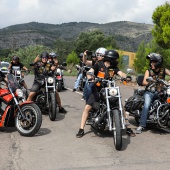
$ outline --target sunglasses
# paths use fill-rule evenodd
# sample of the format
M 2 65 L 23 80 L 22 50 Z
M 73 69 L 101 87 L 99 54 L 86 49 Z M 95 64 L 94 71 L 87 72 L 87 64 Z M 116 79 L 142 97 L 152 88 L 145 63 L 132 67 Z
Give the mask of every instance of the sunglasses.
M 98 56 L 103 57 L 103 56 L 104 55 L 100 54 L 95 55 L 98 57 Z

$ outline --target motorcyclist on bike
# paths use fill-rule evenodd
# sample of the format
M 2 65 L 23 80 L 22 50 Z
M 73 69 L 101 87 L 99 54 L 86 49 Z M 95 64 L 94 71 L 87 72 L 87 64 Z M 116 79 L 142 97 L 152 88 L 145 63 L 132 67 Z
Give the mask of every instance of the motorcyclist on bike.
M 49 57 L 48 62 L 54 64 L 56 66 L 56 70 L 59 65 L 59 62 L 57 58 L 58 55 L 54 52 L 50 52 L 52 53 L 49 53 Z M 67 90 L 65 86 L 65 83 L 63 78 L 63 86 L 62 90 Z M 62 68 L 65 70 L 66 70 L 64 67 Z
M 37 60 L 37 62 L 33 64 L 36 66 L 37 66 L 39 67 L 36 67 L 35 72 L 35 78 L 31 89 L 29 95 L 27 99 L 27 101 L 32 101 L 34 96 L 35 96 L 36 92 L 41 88 L 41 82 L 40 84 L 38 80 L 41 80 L 42 79 L 41 75 L 44 71 L 46 72 L 50 71 L 54 71 L 56 68 L 57 67 L 53 64 L 51 65 L 47 63 L 49 56 L 50 55 L 46 52 L 43 52 L 40 56 L 41 61 Z M 58 92 L 56 90 L 56 97 L 58 104 L 59 108 L 59 112 L 62 113 L 67 113 L 67 111 L 63 108 L 61 104 L 61 100 Z
M 144 95 L 144 105 L 141 114 L 139 126 L 136 130 L 137 135 L 138 134 L 142 133 L 142 131 L 146 128 L 146 124 L 148 115 L 148 113 L 151 103 L 152 102 L 158 98 L 158 91 L 152 92 L 147 89 L 147 86 L 150 84 L 145 80 L 149 77 L 153 77 L 153 79 L 155 79 L 157 75 L 160 79 L 165 79 L 165 75 L 170 75 L 170 70 L 166 69 L 167 68 L 162 67 L 163 61 L 163 59 L 161 55 L 156 53 L 150 53 L 150 54 L 145 57 L 150 61 L 150 68 L 145 71 L 143 82 L 143 85 L 146 86 L 145 92 Z
M 98 101 L 99 98 L 98 93 L 99 92 L 101 87 L 97 87 L 94 82 L 94 77 L 98 75 L 101 71 L 102 72 L 106 75 L 105 76 L 106 79 L 109 78 L 109 69 L 113 69 L 113 74 L 116 74 L 120 76 L 125 78 L 126 76 L 127 75 L 118 69 L 117 64 L 118 64 L 116 60 L 119 58 L 119 55 L 117 51 L 113 50 L 109 50 L 104 53 L 99 53 L 96 55 L 102 55 L 100 56 L 105 58 L 99 62 L 95 63 L 95 64 L 87 73 L 87 78 L 89 82 L 90 85 L 91 83 L 91 93 L 88 97 L 88 99 L 86 96 L 86 103 L 82 116 L 80 128 L 77 134 L 76 133 L 76 137 L 80 138 L 81 137 L 84 135 L 84 128 L 89 115 L 89 112 L 92 107 L 92 104 L 97 101 Z
M 24 64 L 20 62 L 20 58 L 18 56 L 14 55 L 12 58 L 12 60 L 8 68 L 12 74 L 12 70 L 16 69 L 15 68 L 15 67 L 19 67 L 20 70 L 24 70 L 28 71 L 28 68 L 24 66 Z M 28 88 L 24 80 L 22 82 L 25 89 L 28 90 Z M 24 78 L 24 74 L 22 72 L 21 74 L 22 78 Z
M 60 65 L 59 64 L 59 62 L 57 58 L 58 55 L 54 52 L 50 52 L 52 53 L 49 53 L 49 57 L 48 61 L 51 62 L 56 66 Z

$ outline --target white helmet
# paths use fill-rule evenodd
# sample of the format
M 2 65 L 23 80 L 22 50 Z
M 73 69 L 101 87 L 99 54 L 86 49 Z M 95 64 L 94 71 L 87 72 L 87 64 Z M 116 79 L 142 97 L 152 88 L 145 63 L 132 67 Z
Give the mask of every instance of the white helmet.
M 55 58 L 58 56 L 55 52 L 51 52 L 49 55 L 50 57 Z
M 95 54 L 99 53 L 103 55 L 105 55 L 105 52 L 108 50 L 105 48 L 101 47 L 97 49 L 95 53 L 97 53 Z

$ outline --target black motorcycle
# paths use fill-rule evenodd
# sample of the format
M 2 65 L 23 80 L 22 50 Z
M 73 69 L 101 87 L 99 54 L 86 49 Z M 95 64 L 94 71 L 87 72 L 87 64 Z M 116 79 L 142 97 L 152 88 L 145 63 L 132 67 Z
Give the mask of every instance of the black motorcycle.
M 18 84 L 20 87 L 20 88 L 23 92 L 23 94 L 22 101 L 26 101 L 26 100 L 28 97 L 29 92 L 28 91 L 23 85 L 23 80 L 24 82 L 23 75 L 26 75 L 29 71 L 24 70 L 20 70 L 20 67 L 18 66 L 13 66 L 13 69 L 9 70 L 11 74 L 13 74 L 18 82 Z
M 158 78 L 157 77 L 154 81 L 152 77 L 147 78 L 147 80 L 149 83 L 149 85 L 146 90 L 148 90 L 152 92 L 155 92 L 157 89 L 158 95 L 158 99 L 151 103 L 151 104 L 150 108 L 148 112 L 147 125 L 152 125 L 157 126 L 162 128 L 166 128 L 169 127 L 170 129 L 170 84 L 163 80 Z M 125 103 L 125 111 L 129 112 L 129 115 L 133 116 L 138 124 L 141 116 L 141 112 L 144 104 L 144 99 L 143 94 L 144 96 L 145 89 L 134 89 L 134 93 Z M 140 86 L 142 86 L 143 78 L 145 76 L 140 76 L 138 77 L 137 78 L 137 84 Z
M 62 89 L 65 89 L 65 81 L 63 75 L 63 70 L 66 70 L 65 67 L 66 66 L 68 65 L 64 62 L 56 68 L 56 74 L 55 72 L 56 76 L 56 88 L 59 93 Z
M 40 108 L 42 112 L 43 113 L 44 113 L 48 112 L 50 120 L 53 121 L 55 120 L 58 113 L 57 107 L 56 94 L 56 76 L 54 72 L 55 71 L 45 71 L 38 76 L 42 78 L 37 80 L 36 81 L 41 84 L 41 86 L 40 90 L 36 92 L 36 96 L 35 94 L 33 101 L 34 100 Z M 29 65 L 32 66 L 34 66 L 35 71 L 39 66 L 37 63 L 33 63 Z
M 98 78 L 96 80 L 97 86 L 101 86 L 102 87 L 99 93 L 99 101 L 94 103 L 90 112 L 90 115 L 86 124 L 90 125 L 98 130 L 108 130 L 113 133 L 114 143 L 116 149 L 119 150 L 122 148 L 122 132 L 125 128 L 125 122 L 123 112 L 122 103 L 122 99 L 120 91 L 120 87 L 116 86 L 116 81 L 119 80 L 123 80 L 120 78 L 115 78 L 110 78 L 109 80 Z

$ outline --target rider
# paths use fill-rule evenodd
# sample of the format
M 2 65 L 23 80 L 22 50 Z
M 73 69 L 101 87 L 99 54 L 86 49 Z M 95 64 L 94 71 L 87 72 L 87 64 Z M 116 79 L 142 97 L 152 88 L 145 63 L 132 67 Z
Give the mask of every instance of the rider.
M 83 57 L 83 62 L 89 66 L 94 66 L 96 62 L 98 62 L 102 61 L 107 50 L 106 48 L 101 47 L 97 49 L 94 56 L 94 53 L 92 56 L 92 60 L 86 60 L 87 54 L 87 52 L 88 50 L 85 51 Z M 92 92 L 93 86 L 95 84 L 90 83 L 89 84 L 87 80 L 84 87 L 83 95 L 87 103 L 87 101 Z
M 83 73 L 82 74 L 81 69 L 79 69 L 78 75 L 74 85 L 74 87 L 72 91 L 73 92 L 75 92 L 77 89 L 79 85 L 80 81 L 81 77 L 82 79 Z M 80 68 L 84 66 L 85 66 L 85 65 L 82 60 L 83 56 L 83 53 L 80 53 L 78 57 L 80 58 L 80 60 L 79 64 Z
M 54 52 L 51 52 L 49 55 L 49 57 L 48 62 L 49 62 L 55 65 L 56 66 L 56 70 L 59 65 L 59 62 L 57 58 L 58 55 Z M 62 89 L 64 90 L 68 90 L 65 88 L 65 83 L 63 78 L 63 85 Z M 67 70 L 65 68 L 62 69 Z
M 86 96 L 86 103 L 82 116 L 80 128 L 77 134 L 76 133 L 76 137 L 80 138 L 81 137 L 84 135 L 84 128 L 89 115 L 89 112 L 92 107 L 92 104 L 96 101 L 98 100 L 98 92 L 100 91 L 99 87 L 97 87 L 93 81 L 94 81 L 94 76 L 98 77 L 97 76 L 100 71 L 101 71 L 105 73 L 105 78 L 109 77 L 108 73 L 109 69 L 113 68 L 113 73 L 118 75 L 122 77 L 126 77 L 126 74 L 119 70 L 119 69 L 117 66 L 117 61 L 116 61 L 119 57 L 119 55 L 117 51 L 113 50 L 108 50 L 105 54 L 100 51 L 96 51 L 100 53 L 97 53 L 98 56 L 100 54 L 102 58 L 104 59 L 99 62 L 96 62 L 94 66 L 87 72 L 87 77 L 90 82 L 91 85 L 92 83 L 91 89 L 91 93 L 89 97 L 87 98 Z
M 29 95 L 27 99 L 27 101 L 32 101 L 34 96 L 35 96 L 36 92 L 41 88 L 41 83 L 39 83 L 39 79 L 40 80 L 42 79 L 41 75 L 44 70 L 47 71 L 54 71 L 56 68 L 56 66 L 54 65 L 51 66 L 51 65 L 47 63 L 49 55 L 47 52 L 43 52 L 40 56 L 41 61 L 36 62 L 35 64 L 39 66 L 39 68 L 38 66 L 36 70 L 35 68 L 35 78 L 31 89 Z M 58 103 L 59 109 L 59 111 L 60 113 L 64 113 L 68 112 L 61 106 L 61 100 L 58 92 L 56 90 L 56 98 Z
M 25 69 L 24 70 L 28 71 L 28 70 L 20 61 L 19 57 L 15 55 L 12 57 L 12 59 L 11 63 L 8 68 L 10 71 L 15 70 L 16 67 L 19 67 L 19 70 Z M 25 89 L 29 89 L 28 88 L 24 80 L 23 81 L 23 85 Z M 22 77 L 23 78 L 24 78 L 24 74 L 21 73 Z
M 58 55 L 54 52 L 50 52 L 52 53 L 49 53 L 49 57 L 48 61 L 53 63 L 56 67 L 59 65 L 59 62 L 57 58 Z
M 147 86 L 150 84 L 145 80 L 149 77 L 153 77 L 154 80 L 156 77 L 157 76 L 162 79 L 165 79 L 165 74 L 170 75 L 170 70 L 167 69 L 162 67 L 163 61 L 163 59 L 161 55 L 156 53 L 151 53 L 146 57 L 150 62 L 150 68 L 145 71 L 145 73 L 143 81 L 143 85 L 146 86 L 145 92 L 144 95 L 144 105 L 141 114 L 139 126 L 136 130 L 136 133 L 139 134 L 145 129 L 148 115 L 148 111 L 150 107 L 152 101 L 153 102 L 156 98 L 157 100 L 158 95 L 157 91 L 155 92 L 150 92 L 147 88 Z

